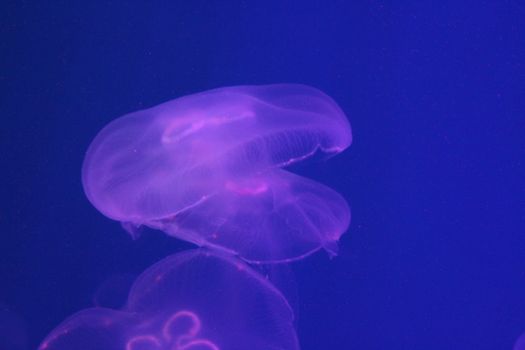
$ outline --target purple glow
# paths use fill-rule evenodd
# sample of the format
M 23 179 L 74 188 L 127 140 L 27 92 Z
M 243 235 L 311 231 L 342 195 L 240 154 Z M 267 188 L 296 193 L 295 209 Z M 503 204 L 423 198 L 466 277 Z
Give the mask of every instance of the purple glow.
M 164 347 L 160 340 L 153 335 L 140 335 L 129 339 L 126 343 L 125 350 L 148 350 L 168 348 L 169 347 Z
M 524 334 L 520 336 L 516 342 L 513 349 L 516 350 L 525 350 L 525 334 Z
M 294 350 L 299 348 L 293 324 L 293 314 L 286 300 L 272 284 L 239 260 L 202 250 L 193 251 L 172 255 L 151 267 L 138 277 L 131 289 L 126 306 L 121 310 L 94 308 L 79 312 L 62 323 L 40 345 L 39 350 L 118 350 L 234 350 L 238 349 L 263 350 L 273 349 Z
M 129 114 L 112 122 L 99 133 L 89 148 L 83 166 L 83 185 L 88 198 L 106 216 L 122 222 L 129 230 L 142 225 L 160 229 L 170 235 L 204 246 L 223 249 L 235 253 L 252 262 L 286 261 L 300 258 L 322 248 L 335 253 L 338 239 L 347 229 L 350 219 L 350 211 L 344 199 L 330 188 L 280 169 L 317 154 L 330 156 L 347 148 L 351 142 L 350 126 L 344 114 L 332 99 L 318 90 L 302 85 L 284 84 L 280 85 L 227 87 L 179 98 L 149 109 Z
M 215 350 L 221 350 L 214 343 L 206 339 L 202 339 L 198 337 L 201 325 L 198 316 L 190 311 L 184 310 L 177 312 L 169 317 L 164 323 L 160 335 L 150 335 L 152 334 L 134 336 L 126 341 L 126 350 L 166 349 L 177 350 L 196 348 Z M 180 327 L 184 323 L 184 319 L 189 322 L 188 327 Z

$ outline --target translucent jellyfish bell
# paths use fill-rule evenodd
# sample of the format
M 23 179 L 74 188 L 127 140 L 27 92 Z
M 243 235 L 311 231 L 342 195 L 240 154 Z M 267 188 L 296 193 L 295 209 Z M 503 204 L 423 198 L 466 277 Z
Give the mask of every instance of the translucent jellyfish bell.
M 245 350 L 265 350 L 274 349 L 291 350 L 300 349 L 293 325 L 293 313 L 286 300 L 271 283 L 238 259 L 202 250 L 194 250 L 168 257 L 145 271 L 136 281 L 131 289 L 127 304 L 122 310 L 99 308 L 87 309 L 72 316 L 50 333 L 40 346 L 39 350 Z
M 201 246 L 210 246 L 231 251 L 250 261 L 285 261 L 299 258 L 323 247 L 335 252 L 336 242 L 348 227 L 350 216 L 348 205 L 341 196 L 329 188 L 280 169 L 319 153 L 330 156 L 343 150 L 351 144 L 351 132 L 348 120 L 334 101 L 318 90 L 307 86 L 286 84 L 280 85 L 228 87 L 179 98 L 149 109 L 126 115 L 112 122 L 100 132 L 90 146 L 83 165 L 83 185 L 89 199 L 104 215 L 132 226 L 146 225 Z

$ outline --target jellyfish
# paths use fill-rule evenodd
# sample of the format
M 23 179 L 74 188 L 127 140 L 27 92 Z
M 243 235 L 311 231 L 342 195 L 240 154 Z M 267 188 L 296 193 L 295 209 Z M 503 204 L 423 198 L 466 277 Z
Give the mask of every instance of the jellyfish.
M 149 268 L 138 277 L 131 288 L 126 305 L 120 310 L 96 307 L 82 311 L 72 316 L 52 331 L 40 345 L 39 350 L 207 350 L 291 350 L 300 349 L 293 323 L 293 313 L 286 299 L 269 281 L 238 258 L 219 252 L 214 252 L 201 248 L 176 254 L 168 257 Z
M 514 345 L 513 349 L 516 350 L 525 350 L 525 334 L 522 334 L 517 340 L 515 344 Z
M 119 221 L 133 233 L 135 227 L 147 226 L 201 246 L 222 250 L 237 255 L 250 262 L 279 262 L 299 259 L 323 248 L 335 255 L 339 238 L 346 230 L 350 221 L 350 210 L 344 198 L 329 187 L 290 172 L 286 167 L 309 158 L 328 158 L 342 151 L 350 145 L 352 137 L 349 123 L 343 112 L 333 100 L 319 90 L 304 85 L 276 84 L 278 85 L 225 87 L 179 98 L 148 109 L 126 115 L 111 122 L 98 134 L 89 147 L 83 164 L 82 175 L 84 190 L 91 203 L 106 216 Z

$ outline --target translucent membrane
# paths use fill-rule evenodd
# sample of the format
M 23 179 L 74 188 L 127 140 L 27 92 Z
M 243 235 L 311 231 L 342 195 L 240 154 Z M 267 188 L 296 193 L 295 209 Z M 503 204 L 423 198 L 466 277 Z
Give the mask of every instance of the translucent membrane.
M 40 346 L 39 350 L 201 350 L 243 350 L 300 349 L 293 325 L 293 314 L 287 302 L 280 292 L 270 283 L 244 263 L 237 259 L 205 250 L 193 250 L 168 257 L 145 271 L 136 281 L 131 289 L 126 307 L 121 310 L 98 308 L 84 310 L 67 319 L 50 334 Z
M 318 90 L 306 86 L 285 84 L 281 85 L 228 87 L 179 98 L 149 109 L 126 115 L 112 122 L 100 132 L 90 146 L 83 165 L 83 185 L 89 200 L 106 216 L 124 223 L 127 228 L 145 225 L 163 230 L 168 234 L 197 244 L 231 251 L 252 262 L 285 261 L 300 258 L 321 248 L 334 252 L 337 241 L 349 226 L 350 212 L 344 199 L 330 188 L 290 173 L 280 168 L 316 155 L 332 156 L 351 144 L 350 126 L 344 114 L 333 100 Z

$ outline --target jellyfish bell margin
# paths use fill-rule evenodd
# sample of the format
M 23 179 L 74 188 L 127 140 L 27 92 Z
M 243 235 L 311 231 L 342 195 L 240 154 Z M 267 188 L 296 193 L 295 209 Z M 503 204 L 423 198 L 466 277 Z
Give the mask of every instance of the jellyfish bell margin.
M 169 256 L 146 270 L 137 279 L 131 288 L 126 305 L 122 309 L 94 308 L 81 311 L 66 320 L 48 335 L 38 350 L 113 350 L 117 349 L 134 350 L 152 349 L 221 350 L 239 350 L 243 349 L 264 350 L 270 349 L 297 350 L 299 345 L 295 330 L 293 313 L 285 297 L 265 278 L 242 261 L 228 255 L 200 248 Z
M 178 98 L 154 107 L 126 115 L 111 122 L 98 134 L 89 147 L 82 169 L 82 181 L 86 195 L 93 205 L 106 216 L 119 221 L 135 238 L 139 226 L 148 226 L 197 245 L 231 252 L 250 262 L 285 262 L 300 259 L 322 248 L 335 255 L 338 241 L 350 224 L 350 209 L 344 198 L 328 187 L 285 170 L 287 166 L 321 154 L 331 157 L 351 145 L 351 128 L 345 115 L 332 99 L 317 89 L 294 83 L 260 86 L 241 86 L 221 88 Z

